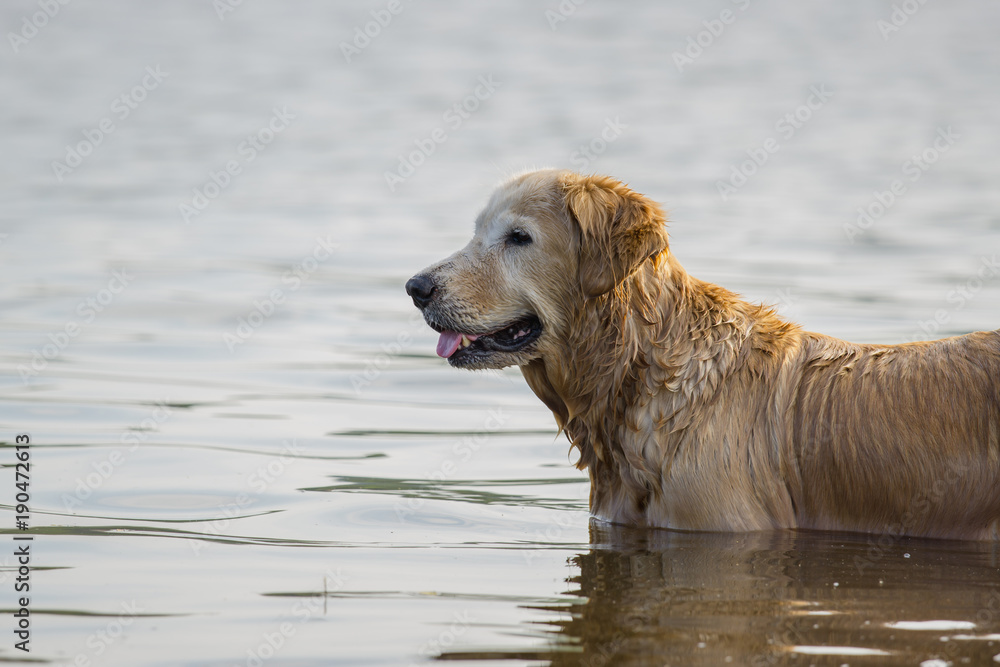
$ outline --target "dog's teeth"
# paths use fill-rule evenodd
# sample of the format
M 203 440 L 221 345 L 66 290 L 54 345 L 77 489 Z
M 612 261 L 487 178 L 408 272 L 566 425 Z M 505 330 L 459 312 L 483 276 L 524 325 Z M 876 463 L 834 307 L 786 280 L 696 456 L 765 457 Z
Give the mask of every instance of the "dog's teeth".
M 468 347 L 471 343 L 470 339 L 467 337 L 463 335 L 462 338 L 461 343 L 461 347 L 463 348 Z

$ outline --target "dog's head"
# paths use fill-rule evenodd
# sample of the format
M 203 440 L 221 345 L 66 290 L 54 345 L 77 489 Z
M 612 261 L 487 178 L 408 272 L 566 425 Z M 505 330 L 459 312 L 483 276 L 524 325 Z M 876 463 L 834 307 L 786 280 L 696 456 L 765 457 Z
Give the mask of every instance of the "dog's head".
M 588 299 L 600 298 L 616 288 L 648 260 L 668 249 L 663 213 L 657 205 L 614 179 L 598 176 L 582 176 L 569 171 L 545 170 L 520 175 L 499 186 L 476 221 L 474 236 L 466 247 L 410 279 L 405 288 L 429 325 L 441 334 L 436 352 L 454 366 L 479 369 L 523 365 L 556 352 L 564 345 L 575 315 Z

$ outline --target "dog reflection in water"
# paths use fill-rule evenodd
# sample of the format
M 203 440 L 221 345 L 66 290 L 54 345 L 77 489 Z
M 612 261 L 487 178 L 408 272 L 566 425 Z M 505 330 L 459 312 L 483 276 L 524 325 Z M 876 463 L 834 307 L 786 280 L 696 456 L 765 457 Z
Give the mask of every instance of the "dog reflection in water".
M 942 637 L 940 632 L 895 630 L 900 621 L 918 626 L 941 624 L 942 611 L 960 627 L 975 619 L 979 634 L 989 637 L 1000 609 L 1000 594 L 996 587 L 996 552 L 994 542 L 963 543 L 961 550 L 898 537 L 876 550 L 882 555 L 877 568 L 869 568 L 876 540 L 873 536 L 815 531 L 761 531 L 750 533 L 683 532 L 635 528 L 592 521 L 590 548 L 572 557 L 568 590 L 558 603 L 523 602 L 534 611 L 524 623 L 524 634 L 536 638 L 542 622 L 556 631 L 544 633 L 549 645 L 513 649 L 519 659 L 543 661 L 554 666 L 671 665 L 680 667 L 737 665 L 772 667 L 777 665 L 858 664 L 930 664 L 929 658 L 948 658 L 940 663 L 993 665 L 997 648 L 988 641 L 972 641 L 967 629 L 964 639 Z M 455 648 L 440 657 L 452 660 L 498 659 L 498 652 Z M 914 586 L 914 572 L 936 573 Z

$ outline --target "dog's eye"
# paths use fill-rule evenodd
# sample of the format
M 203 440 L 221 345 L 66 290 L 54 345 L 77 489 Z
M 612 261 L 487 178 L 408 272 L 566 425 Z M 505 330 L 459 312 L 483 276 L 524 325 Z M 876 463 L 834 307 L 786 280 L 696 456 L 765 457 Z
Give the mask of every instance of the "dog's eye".
M 509 232 L 505 240 L 508 245 L 522 246 L 532 243 L 532 238 L 528 233 L 521 229 L 514 229 Z

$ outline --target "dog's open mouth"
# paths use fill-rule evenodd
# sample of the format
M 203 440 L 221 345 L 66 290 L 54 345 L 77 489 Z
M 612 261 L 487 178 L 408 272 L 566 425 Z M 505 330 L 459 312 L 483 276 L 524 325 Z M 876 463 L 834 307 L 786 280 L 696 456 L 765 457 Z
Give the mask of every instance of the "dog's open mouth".
M 515 353 L 522 350 L 538 339 L 543 329 L 538 318 L 533 315 L 529 315 L 514 321 L 500 329 L 488 334 L 472 334 L 459 332 L 430 324 L 441 334 L 437 345 L 437 354 L 453 363 L 498 352 Z

